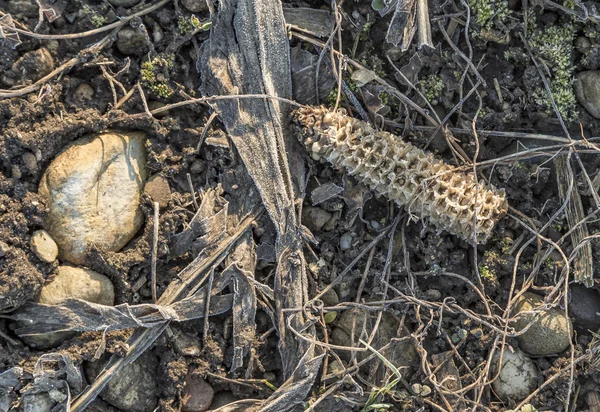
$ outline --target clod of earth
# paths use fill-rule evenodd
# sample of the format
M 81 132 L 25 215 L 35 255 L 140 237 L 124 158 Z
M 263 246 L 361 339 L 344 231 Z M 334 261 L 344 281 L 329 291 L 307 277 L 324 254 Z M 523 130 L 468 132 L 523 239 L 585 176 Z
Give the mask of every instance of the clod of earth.
M 519 350 L 506 347 L 505 348 L 502 358 L 501 370 L 496 380 L 492 383 L 492 387 L 496 396 L 507 402 L 511 400 L 517 401 L 523 399 L 533 392 L 537 386 L 537 369 L 535 364 L 529 357 Z M 492 377 L 498 374 L 500 359 L 500 353 L 496 352 L 492 361 Z
M 168 181 L 164 176 L 158 175 L 154 175 L 149 178 L 146 184 L 144 189 L 144 193 L 148 195 L 153 202 L 157 202 L 161 208 L 167 207 L 169 202 L 171 198 L 171 190 Z
M 146 154 L 144 146 L 146 135 L 142 132 L 117 132 L 113 131 L 78 140 L 71 145 L 51 163 L 41 180 L 39 191 L 48 208 L 48 215 L 45 223 L 46 229 L 59 246 L 59 258 L 77 264 L 84 264 L 87 253 L 92 246 L 104 251 L 118 251 L 129 241 L 140 228 L 143 222 L 143 213 L 139 210 L 140 198 L 146 178 Z
M 57 270 L 57 274 L 51 282 L 42 287 L 38 302 L 44 304 L 55 305 L 69 298 L 81 299 L 86 301 L 110 306 L 114 305 L 114 287 L 110 280 L 105 276 L 91 270 L 87 269 L 69 266 L 60 266 Z M 25 336 L 21 337 L 28 345 L 40 349 L 46 349 L 58 346 L 67 339 L 71 338 L 77 334 L 70 332 L 57 332 L 44 335 L 34 336 Z
M 315 160 L 326 159 L 339 169 L 347 171 L 380 194 L 385 195 L 421 218 L 427 218 L 438 227 L 467 240 L 475 238 L 477 242 L 485 242 L 491 234 L 495 224 L 506 213 L 508 206 L 504 191 L 478 181 L 474 173 L 465 173 L 387 132 L 377 131 L 369 124 L 346 115 L 343 111 L 332 112 L 323 107 L 300 109 L 294 112 L 293 118 L 297 124 L 302 141 L 311 151 Z
M 563 351 L 569 346 L 573 330 L 571 322 L 565 315 L 564 311 L 559 308 L 550 308 L 552 309 L 542 310 L 541 313 L 524 315 L 514 322 L 514 326 L 517 331 L 524 330 L 531 322 L 532 324 L 527 331 L 517 337 L 519 345 L 522 350 L 530 355 L 537 356 L 544 356 L 556 354 Z M 543 298 L 531 292 L 526 292 L 519 299 L 515 305 L 515 313 L 525 312 L 529 312 L 537 310 L 544 304 Z

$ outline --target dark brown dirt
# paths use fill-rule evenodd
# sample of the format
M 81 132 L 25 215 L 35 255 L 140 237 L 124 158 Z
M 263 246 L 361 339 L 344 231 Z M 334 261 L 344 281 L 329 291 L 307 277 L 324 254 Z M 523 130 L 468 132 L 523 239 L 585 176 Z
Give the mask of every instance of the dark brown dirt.
M 8 246 L 0 258 L 0 312 L 7 312 L 35 298 L 58 264 L 43 263 L 29 248 L 31 233 L 43 227 L 45 207 L 36 194 L 41 174 L 56 155 L 73 139 L 108 128 L 137 129 L 148 132 L 148 167 L 152 174 L 161 172 L 169 181 L 173 197 L 160 216 L 158 250 L 158 295 L 193 258 L 190 254 L 170 259 L 171 236 L 184 230 L 193 215 L 187 174 L 197 190 L 222 184 L 227 199 L 235 195 L 235 167 L 240 161 L 216 120 L 199 152 L 195 151 L 210 113 L 204 105 L 188 105 L 151 120 L 141 115 L 145 109 L 137 92 L 116 111 L 111 84 L 100 68 L 104 64 L 127 91 L 140 81 L 149 102 L 172 103 L 197 94 L 200 78 L 195 69 L 200 46 L 209 33 L 182 33 L 177 22 L 192 15 L 182 7 L 170 4 L 140 19 L 150 33 L 154 50 L 139 56 L 122 54 L 114 44 L 63 74 L 40 91 L 0 101 L 0 241 Z M 497 316 L 506 305 L 517 255 L 510 247 L 522 236 L 531 235 L 511 217 L 504 218 L 488 243 L 475 248 L 426 224 L 402 219 L 394 238 L 390 285 L 422 301 L 451 302 L 475 314 L 486 312 L 480 296 L 462 279 L 442 275 L 445 271 L 457 274 L 479 286 Z M 229 391 L 237 398 L 268 397 L 273 391 L 255 381 L 275 375 L 274 385 L 283 385 L 276 333 L 266 311 L 258 310 L 256 342 L 246 364 L 248 375 L 229 373 L 233 349 L 230 315 L 211 317 L 206 338 L 202 319 L 177 326 L 203 344 L 200 356 L 179 356 L 168 337 L 162 336 L 151 351 L 158 361 L 159 405 L 163 411 L 178 411 L 184 379 L 191 368 L 206 379 L 216 392 Z M 310 206 L 311 192 L 322 184 L 332 182 L 345 188 L 343 194 L 318 206 L 334 216 L 322 230 L 313 232 L 318 244 L 306 249 L 312 282 L 310 295 L 328 285 L 399 212 L 397 206 L 374 196 L 328 166 L 308 161 L 311 167 L 305 206 Z M 486 59 L 479 72 L 489 85 L 480 93 L 486 114 L 476 122 L 479 129 L 562 135 L 560 126 L 543 107 L 532 105 L 530 91 L 541 84 L 533 65 L 505 61 L 504 52 L 520 43 L 514 35 L 509 45 L 475 40 L 471 61 Z M 463 362 L 459 368 L 463 387 L 474 382 L 472 372 L 485 363 L 495 336 L 487 327 L 462 314 L 443 315 L 416 304 L 394 304 L 388 309 L 419 337 L 425 357 L 453 350 Z M 494 184 L 507 190 L 510 207 L 543 224 L 561 207 L 554 169 L 546 157 L 501 163 L 482 172 Z M 144 196 L 142 208 L 147 220 L 139 234 L 120 253 L 90 252 L 89 267 L 110 277 L 115 286 L 117 303 L 150 303 L 152 294 L 148 283 L 135 287 L 150 272 L 153 210 L 150 199 Z M 360 22 L 374 22 L 357 46 L 355 58 L 420 103 L 419 97 L 399 81 L 385 55 L 393 48 L 383 40 L 391 17 L 379 17 L 365 0 L 344 2 L 344 52 L 350 55 L 354 38 L 364 27 Z M 462 97 L 454 71 L 462 71 L 462 61 L 445 42 L 435 22 L 433 28 L 437 50 L 420 52 L 423 67 L 418 77 L 440 76 L 447 86 L 434 108 L 445 116 Z M 385 107 L 389 129 L 453 162 L 452 154 L 440 133 L 431 143 L 431 131 L 403 132 L 397 125 L 426 126 L 424 121 L 375 87 L 367 86 L 354 92 L 364 103 L 378 99 Z M 115 8 L 105 2 L 70 0 L 58 21 L 42 23 L 40 33 L 57 34 L 77 33 L 96 28 L 100 15 L 106 25 L 134 9 Z M 8 72 L 22 55 L 46 47 L 57 67 L 103 36 L 84 38 L 43 41 L 24 36 L 15 50 L 0 40 L 0 72 Z M 342 302 L 366 302 L 381 299 L 382 287 L 378 280 L 385 268 L 388 238 L 376 248 L 361 297 L 356 297 L 367 259 L 363 259 L 335 289 Z M 0 373 L 16 365 L 30 370 L 41 353 L 25 346 L 11 330 L 11 322 L 0 318 Z M 272 286 L 274 265 L 271 246 L 276 242 L 274 228 L 265 215 L 253 233 L 264 254 L 260 254 L 256 279 Z M 412 383 L 427 384 L 426 372 L 419 370 L 411 376 L 403 376 L 406 396 L 394 392 L 383 398 L 396 410 L 438 410 L 425 398 L 408 393 Z M 84 333 L 52 350 L 68 354 L 78 366 L 92 359 L 101 341 L 101 333 Z M 531 401 L 540 410 L 561 410 L 569 390 L 568 373 L 555 380 Z M 143 62 L 168 54 L 173 56 L 173 67 L 164 70 L 170 97 L 142 80 Z M 478 162 L 514 153 L 516 138 L 480 135 Z M 0 1 L 0 10 L 31 29 L 37 24 L 37 5 L 31 0 Z M 520 255 L 514 284 L 520 288 L 530 273 L 542 245 L 535 242 Z M 534 359 L 543 381 L 570 364 L 570 351 L 551 357 Z M 562 264 L 552 256 L 535 277 L 535 287 L 542 293 L 554 286 Z M 582 364 L 575 366 L 573 381 L 576 387 L 600 388 L 598 365 Z M 579 117 L 568 124 L 572 136 L 580 136 L 580 123 L 587 137 L 600 132 L 600 123 L 579 106 Z M 450 119 L 450 125 L 469 129 L 479 102 L 472 97 Z M 107 334 L 106 353 L 122 353 L 129 331 Z M 592 336 L 588 330 L 577 330 L 574 358 L 591 348 Z M 456 3 L 432 1 L 432 16 L 458 13 Z M 453 134 L 466 156 L 473 156 L 476 149 L 470 134 Z M 569 231 L 563 216 L 541 235 L 553 238 Z M 600 165 L 598 154 L 582 154 L 581 159 L 588 172 L 595 173 Z M 17 82 L 36 80 L 40 69 L 30 62 L 23 66 L 27 77 L 10 77 Z M 487 390 L 481 402 L 493 411 L 508 409 Z M 351 410 L 330 398 L 321 404 L 321 410 Z M 84 83 L 95 90 L 92 100 L 79 96 L 75 90 Z M 593 249 L 596 278 L 600 278 L 600 245 L 596 242 Z M 393 62 L 403 68 L 416 51 L 414 47 Z M 350 232 L 353 246 L 342 251 L 339 238 Z M 37 167 L 31 170 L 22 158 L 28 152 L 37 158 Z M 597 208 L 590 196 L 581 197 L 587 214 Z M 322 7 L 322 1 L 292 2 L 296 6 Z M 506 94 L 501 102 L 493 86 L 495 77 Z M 89 410 L 114 410 L 98 399 Z M 598 220 L 588 223 L 591 234 L 600 232 Z M 299 44 L 314 54 L 314 47 L 292 40 L 293 47 Z M 551 11 L 534 8 L 540 20 Z M 324 327 L 330 337 L 337 321 Z M 568 256 L 573 249 L 568 240 L 563 248 Z M 587 188 L 579 173 L 576 187 Z M 202 21 L 208 20 L 208 12 L 196 15 Z M 579 396 L 576 411 L 586 407 Z M 341 104 L 354 113 L 347 100 Z M 341 385 L 350 394 L 352 385 Z M 515 340 L 508 338 L 509 345 L 518 346 Z M 117 86 L 119 100 L 124 95 Z

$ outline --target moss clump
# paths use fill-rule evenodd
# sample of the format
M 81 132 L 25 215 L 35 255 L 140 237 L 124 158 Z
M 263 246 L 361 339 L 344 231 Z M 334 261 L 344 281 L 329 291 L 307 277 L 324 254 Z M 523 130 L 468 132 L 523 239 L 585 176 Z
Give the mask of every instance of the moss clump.
M 508 2 L 505 0 L 469 0 L 469 8 L 470 6 L 472 16 L 479 30 L 484 30 L 499 29 L 510 15 L 510 11 L 508 8 Z M 474 34 L 478 34 L 476 30 Z
M 419 81 L 420 82 L 416 85 L 421 92 L 431 104 L 435 105 L 439 103 L 439 98 L 446 87 L 445 83 L 441 76 L 437 75 L 430 75 Z
M 168 84 L 168 80 L 170 73 L 174 66 L 174 54 L 168 54 L 166 55 L 159 55 L 148 61 L 142 63 L 140 72 L 141 74 L 142 84 L 149 88 L 156 96 L 163 98 L 169 98 L 174 92 Z
M 190 15 L 192 16 L 186 17 L 180 16 L 178 20 L 178 29 L 180 33 L 184 35 L 194 32 L 202 27 L 202 22 L 194 15 Z
M 577 118 L 576 101 L 572 86 L 574 69 L 573 62 L 573 43 L 575 36 L 575 30 L 574 25 L 570 24 L 558 24 L 539 30 L 534 31 L 530 39 L 530 45 L 537 58 L 541 60 L 550 70 L 551 75 L 548 79 L 549 87 L 553 98 L 563 119 L 569 122 Z M 542 85 L 534 91 L 533 97 L 538 105 L 546 107 L 549 115 L 553 115 L 553 108 L 547 92 Z

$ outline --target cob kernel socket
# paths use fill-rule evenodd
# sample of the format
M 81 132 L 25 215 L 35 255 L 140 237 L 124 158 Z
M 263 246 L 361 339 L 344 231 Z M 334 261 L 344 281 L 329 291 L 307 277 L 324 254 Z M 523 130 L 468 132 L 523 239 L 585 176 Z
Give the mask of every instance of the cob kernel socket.
M 508 207 L 504 191 L 478 181 L 473 173 L 466 173 L 440 160 L 418 148 L 385 131 L 377 131 L 369 124 L 346 115 L 344 111 L 333 112 L 323 107 L 299 109 L 293 113 L 293 119 L 298 129 L 301 140 L 316 160 L 326 159 L 338 169 L 346 171 L 378 193 L 392 199 L 409 212 L 423 218 L 428 218 L 434 225 L 468 241 L 485 242 L 489 237 L 496 223 L 506 212 Z

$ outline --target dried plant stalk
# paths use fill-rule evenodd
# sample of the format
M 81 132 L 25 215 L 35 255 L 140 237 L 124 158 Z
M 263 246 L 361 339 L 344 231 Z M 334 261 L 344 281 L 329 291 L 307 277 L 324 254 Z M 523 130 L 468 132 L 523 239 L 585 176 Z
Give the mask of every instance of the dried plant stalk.
M 333 112 L 321 106 L 320 108 L 303 108 L 294 112 L 293 117 L 303 143 L 309 149 L 316 160 L 325 159 L 341 170 L 345 170 L 380 194 L 385 195 L 421 218 L 427 218 L 438 227 L 469 241 L 484 242 L 488 239 L 496 222 L 506 213 L 508 206 L 504 191 L 478 181 L 474 173 L 465 173 L 385 131 L 377 131 L 367 123 L 350 117 L 343 111 Z

